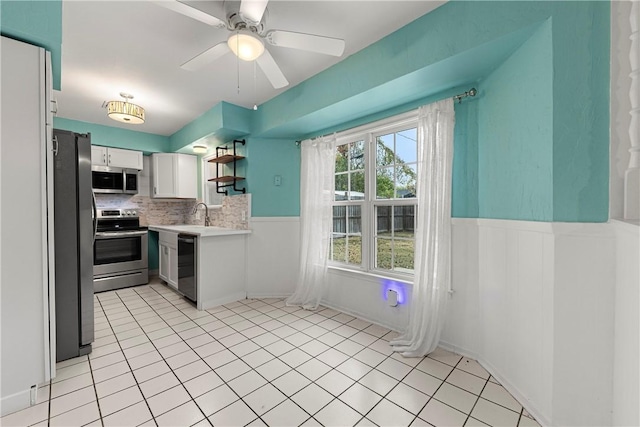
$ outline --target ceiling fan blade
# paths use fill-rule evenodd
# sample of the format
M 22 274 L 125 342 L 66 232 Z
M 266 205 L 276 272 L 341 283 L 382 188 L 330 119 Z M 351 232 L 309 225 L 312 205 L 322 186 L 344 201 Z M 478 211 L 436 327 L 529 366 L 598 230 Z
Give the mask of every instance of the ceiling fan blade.
M 274 88 L 278 89 L 287 86 L 289 83 L 271 55 L 268 50 L 265 50 L 263 54 L 256 60 L 258 64 L 269 80 Z
M 310 51 L 335 56 L 340 56 L 344 53 L 345 45 L 344 40 L 340 39 L 303 33 L 278 30 L 274 30 L 268 32 L 265 38 L 271 45 Z
M 186 16 L 192 18 L 209 25 L 221 28 L 225 28 L 226 26 L 225 22 L 216 17 L 213 16 L 179 1 L 175 0 L 149 0 L 158 5 Z
M 260 23 L 264 14 L 265 10 L 267 6 L 268 0 L 242 0 L 239 12 L 242 18 L 252 24 L 256 25 Z
M 222 42 L 217 44 L 198 55 L 181 65 L 181 68 L 190 71 L 194 71 L 214 61 L 230 51 L 227 42 Z

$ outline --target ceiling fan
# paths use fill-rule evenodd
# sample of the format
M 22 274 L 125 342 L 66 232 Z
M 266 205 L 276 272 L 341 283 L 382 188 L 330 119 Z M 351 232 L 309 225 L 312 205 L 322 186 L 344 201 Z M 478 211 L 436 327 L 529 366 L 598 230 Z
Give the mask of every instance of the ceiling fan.
M 238 1 L 224 1 L 226 20 L 216 17 L 176 0 L 150 0 L 161 6 L 215 27 L 229 30 L 231 34 L 226 42 L 222 42 L 215 45 L 181 65 L 184 70 L 196 70 L 207 64 L 212 62 L 231 51 L 240 59 L 247 61 L 255 60 L 275 89 L 286 87 L 289 83 L 277 64 L 265 46 L 264 40 L 270 45 L 303 50 L 335 56 L 342 56 L 346 43 L 341 39 L 302 33 L 280 30 L 267 30 L 265 26 L 267 18 L 267 6 L 268 0 L 242 0 L 238 5 Z

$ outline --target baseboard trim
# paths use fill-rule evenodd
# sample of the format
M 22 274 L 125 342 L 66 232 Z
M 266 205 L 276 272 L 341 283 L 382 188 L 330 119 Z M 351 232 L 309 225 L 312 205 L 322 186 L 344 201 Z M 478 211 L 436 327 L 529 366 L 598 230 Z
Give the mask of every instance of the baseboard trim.
M 357 311 L 348 309 L 348 308 L 326 302 L 327 301 L 322 300 L 320 304 L 324 306 L 358 318 L 366 321 L 373 324 L 384 327 L 393 331 L 400 332 L 396 326 L 390 325 L 385 323 L 378 320 L 374 320 L 370 318 L 364 314 Z
M 228 296 L 220 298 L 204 301 L 198 304 L 198 310 L 205 310 L 229 303 L 245 299 L 247 298 L 246 292 L 239 292 Z
M 292 295 L 290 293 L 286 294 L 270 293 L 263 293 L 265 294 L 257 293 L 248 293 L 247 295 L 247 299 L 258 299 L 279 298 L 287 298 Z
M 0 400 L 0 416 L 3 417 L 7 415 L 30 407 L 30 388 L 11 395 L 2 397 Z
M 512 384 L 491 364 L 475 353 L 455 345 L 453 345 L 444 341 L 440 341 L 438 346 L 444 349 L 475 360 L 508 391 L 541 426 L 547 426 L 551 425 L 550 421 L 543 416 L 536 408 L 532 406 L 527 398 L 521 393 L 519 389 Z

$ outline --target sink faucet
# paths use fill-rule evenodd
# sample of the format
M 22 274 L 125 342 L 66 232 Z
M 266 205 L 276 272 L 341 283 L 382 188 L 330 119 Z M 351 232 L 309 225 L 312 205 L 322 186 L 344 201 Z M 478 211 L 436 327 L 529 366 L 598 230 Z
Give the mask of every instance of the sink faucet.
M 210 220 L 208 214 L 208 208 L 206 204 L 202 202 L 199 202 L 194 206 L 192 214 L 196 214 L 197 210 L 199 205 L 203 205 L 205 209 L 205 226 L 210 226 Z

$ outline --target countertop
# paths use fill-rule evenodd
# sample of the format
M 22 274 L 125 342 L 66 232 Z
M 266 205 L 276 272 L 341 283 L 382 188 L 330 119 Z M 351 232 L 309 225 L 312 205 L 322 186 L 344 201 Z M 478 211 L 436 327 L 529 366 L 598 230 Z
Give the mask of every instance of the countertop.
M 152 231 L 157 231 L 181 233 L 195 235 L 202 237 L 209 237 L 233 235 L 250 234 L 252 230 L 241 230 L 218 227 L 210 226 L 207 227 L 199 225 L 149 225 L 148 229 Z

